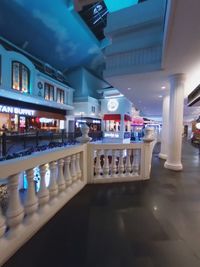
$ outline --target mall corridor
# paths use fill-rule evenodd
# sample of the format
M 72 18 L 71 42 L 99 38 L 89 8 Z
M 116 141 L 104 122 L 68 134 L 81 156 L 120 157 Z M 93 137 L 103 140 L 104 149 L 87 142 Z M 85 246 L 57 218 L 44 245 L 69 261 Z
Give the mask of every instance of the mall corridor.
M 154 153 L 151 177 L 150 181 L 103 185 L 88 185 L 76 196 L 45 226 L 6 263 L 3 267 L 56 267 L 134 267 L 200 267 L 200 157 L 198 149 L 194 148 L 188 142 L 184 142 L 183 149 L 183 161 L 184 171 L 176 172 L 163 168 L 164 161 L 160 160 Z

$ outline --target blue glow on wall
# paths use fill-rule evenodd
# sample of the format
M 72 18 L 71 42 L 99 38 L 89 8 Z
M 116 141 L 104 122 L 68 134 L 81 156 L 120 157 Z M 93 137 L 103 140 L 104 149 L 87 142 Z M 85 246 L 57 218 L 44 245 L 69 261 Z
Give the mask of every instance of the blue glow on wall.
M 124 1 L 118 0 L 104 0 L 105 3 L 109 12 L 114 12 L 120 10 L 124 8 L 129 7 L 133 5 L 138 4 L 138 0 L 122 0 Z
M 40 172 L 39 167 L 35 167 L 37 168 L 34 168 L 34 177 L 33 179 L 35 183 L 35 187 L 37 193 L 38 192 L 40 188 L 40 181 L 41 177 L 40 176 Z M 50 182 L 50 172 L 48 164 L 47 163 L 46 168 L 45 181 L 46 187 L 48 187 Z M 26 172 L 24 172 L 23 177 L 23 189 L 28 189 L 28 184 L 26 176 Z

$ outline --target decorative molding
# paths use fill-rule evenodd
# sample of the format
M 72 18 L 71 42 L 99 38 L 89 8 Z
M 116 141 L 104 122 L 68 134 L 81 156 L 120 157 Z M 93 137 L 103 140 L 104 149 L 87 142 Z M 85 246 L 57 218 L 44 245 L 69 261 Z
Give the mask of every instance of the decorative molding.
M 104 73 L 105 76 L 118 75 L 116 74 L 122 73 L 124 74 L 141 72 L 145 71 L 149 69 L 151 70 L 155 70 L 159 69 L 161 62 L 162 51 L 162 47 L 161 45 L 157 45 L 157 46 L 138 49 L 137 49 L 127 52 L 115 54 L 106 58 L 106 69 Z

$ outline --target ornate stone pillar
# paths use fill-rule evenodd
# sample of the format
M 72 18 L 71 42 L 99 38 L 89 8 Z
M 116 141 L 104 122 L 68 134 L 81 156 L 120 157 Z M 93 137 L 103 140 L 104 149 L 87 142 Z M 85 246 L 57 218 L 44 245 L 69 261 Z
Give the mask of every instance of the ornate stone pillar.
M 167 160 L 164 165 L 164 167 L 172 170 L 176 170 L 177 171 L 182 170 L 183 167 L 181 161 L 182 138 L 183 124 L 183 116 L 184 94 L 184 87 L 185 75 L 183 74 L 176 74 L 171 76 L 170 77 L 170 105 L 169 122 L 170 120 L 168 139 L 168 145 L 167 152 L 168 150 Z
M 168 138 L 169 132 L 168 134 L 169 126 L 169 103 L 170 101 L 169 94 L 168 94 L 163 97 L 163 102 L 162 119 L 162 128 L 161 145 L 161 152 L 159 154 L 159 158 L 167 160 L 167 151 L 168 143 L 167 145 Z

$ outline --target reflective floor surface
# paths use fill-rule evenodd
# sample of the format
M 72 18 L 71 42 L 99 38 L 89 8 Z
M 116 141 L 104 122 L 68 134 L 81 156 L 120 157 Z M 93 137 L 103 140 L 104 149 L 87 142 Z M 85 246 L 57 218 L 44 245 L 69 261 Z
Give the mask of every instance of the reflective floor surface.
M 104 185 L 88 185 L 75 197 L 45 226 L 6 263 L 3 267 L 42 267 L 46 266 L 67 267 L 180 267 L 200 267 L 200 157 L 198 149 L 185 142 L 183 146 L 183 162 L 184 170 L 180 172 L 171 171 L 163 168 L 164 161 L 158 159 L 157 153 L 153 155 L 153 163 L 150 181 Z

